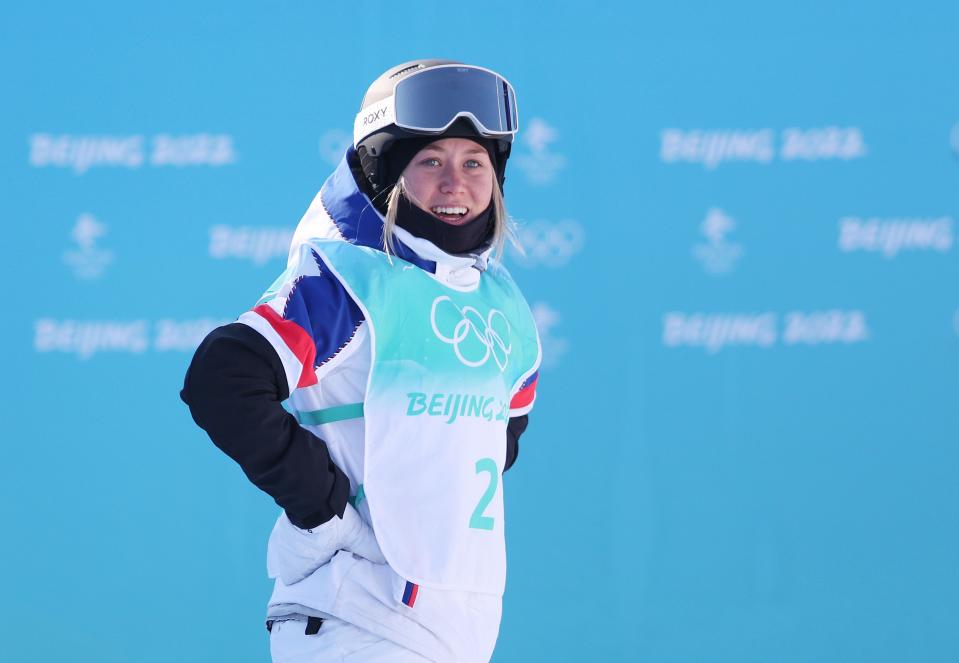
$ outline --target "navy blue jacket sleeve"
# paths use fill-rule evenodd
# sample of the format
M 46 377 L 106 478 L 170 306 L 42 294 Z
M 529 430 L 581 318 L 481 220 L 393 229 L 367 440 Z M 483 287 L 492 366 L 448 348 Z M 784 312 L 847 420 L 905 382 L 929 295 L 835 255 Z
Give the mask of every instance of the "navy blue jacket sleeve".
M 270 495 L 286 512 L 291 522 L 301 528 L 315 527 L 344 512 L 350 489 L 348 478 L 332 461 L 325 443 L 300 425 L 280 404 L 290 395 L 285 374 L 277 353 L 260 334 L 246 325 L 234 323 L 216 329 L 208 335 L 198 348 L 186 375 L 181 397 L 188 406 L 195 422 L 206 431 L 216 446 L 238 463 L 252 483 Z
M 515 462 L 518 456 L 519 450 L 519 438 L 526 430 L 528 423 L 528 415 L 517 416 L 509 419 L 507 430 L 507 439 L 506 460 L 504 468 L 504 472 L 510 468 Z

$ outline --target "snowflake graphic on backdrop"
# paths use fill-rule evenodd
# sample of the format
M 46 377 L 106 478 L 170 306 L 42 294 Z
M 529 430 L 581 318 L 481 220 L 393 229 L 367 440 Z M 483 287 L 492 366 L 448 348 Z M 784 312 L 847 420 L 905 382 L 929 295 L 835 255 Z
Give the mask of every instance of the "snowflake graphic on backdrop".
M 727 237 L 735 228 L 735 221 L 719 208 L 709 208 L 706 217 L 699 227 L 706 241 L 695 245 L 692 249 L 692 254 L 700 263 L 706 272 L 713 275 L 722 275 L 731 272 L 735 267 L 744 252 L 741 244 L 730 241 Z
M 113 252 L 98 246 L 98 242 L 107 232 L 106 225 L 97 220 L 92 214 L 84 213 L 79 216 L 71 234 L 75 245 L 63 252 L 63 260 L 73 271 L 76 277 L 83 280 L 92 280 L 100 278 L 113 260 L 114 256 Z

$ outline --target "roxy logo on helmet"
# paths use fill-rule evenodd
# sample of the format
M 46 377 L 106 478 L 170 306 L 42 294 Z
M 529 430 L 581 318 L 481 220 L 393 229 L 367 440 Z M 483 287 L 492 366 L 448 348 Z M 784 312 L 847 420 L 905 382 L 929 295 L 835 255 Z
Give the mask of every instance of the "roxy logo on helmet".
M 387 119 L 388 107 L 384 107 L 369 113 L 365 116 L 363 122 L 364 126 Z
M 357 144 L 363 137 L 367 136 L 383 127 L 388 126 L 392 121 L 393 110 L 392 97 L 367 107 L 363 109 L 355 116 L 353 128 L 353 136 L 354 144 Z
M 440 341 L 453 346 L 456 356 L 463 365 L 470 367 L 483 366 L 492 357 L 501 372 L 505 370 L 511 350 L 510 325 L 504 314 L 496 309 L 490 309 L 485 317 L 475 308 L 471 306 L 458 307 L 447 295 L 440 295 L 433 301 L 431 309 L 431 325 L 434 333 Z

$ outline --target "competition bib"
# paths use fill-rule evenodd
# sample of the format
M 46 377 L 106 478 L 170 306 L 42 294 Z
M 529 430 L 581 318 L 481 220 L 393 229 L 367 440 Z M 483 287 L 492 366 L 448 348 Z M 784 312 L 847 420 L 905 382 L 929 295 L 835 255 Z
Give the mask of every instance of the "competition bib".
M 365 431 L 364 489 L 377 539 L 393 570 L 411 582 L 430 587 L 501 594 L 505 583 L 505 556 L 502 479 L 510 398 L 539 366 L 540 350 L 534 322 L 526 301 L 504 268 L 498 266 L 484 273 L 475 289 L 464 291 L 443 285 L 426 271 L 380 251 L 339 241 L 314 240 L 312 244 L 364 313 L 372 339 L 372 363 L 364 401 Z

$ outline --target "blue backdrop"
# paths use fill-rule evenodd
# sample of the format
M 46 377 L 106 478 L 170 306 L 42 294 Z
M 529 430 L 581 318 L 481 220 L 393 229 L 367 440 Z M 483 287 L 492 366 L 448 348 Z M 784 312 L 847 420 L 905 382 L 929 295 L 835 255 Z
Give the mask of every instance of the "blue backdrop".
M 207 331 L 249 309 L 282 268 L 289 235 L 344 147 L 366 85 L 390 65 L 418 57 L 454 57 L 501 71 L 518 90 L 522 131 L 511 160 L 505 198 L 529 253 L 507 257 L 539 320 L 546 353 L 537 402 L 517 466 L 507 474 L 509 578 L 496 661 L 898 662 L 959 661 L 959 241 L 959 51 L 955 46 L 959 6 L 953 2 L 508 3 L 378 2 L 361 3 L 94 3 L 24 3 L 1 10 L 3 277 L 8 292 L 2 332 L 7 375 L 3 390 L 1 659 L 11 661 L 258 661 L 267 659 L 265 546 L 277 509 L 194 425 L 177 395 L 193 348 Z

